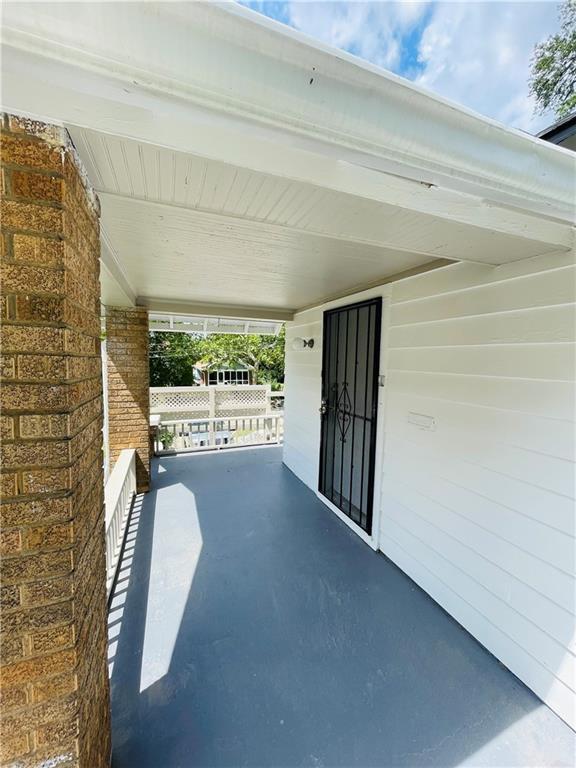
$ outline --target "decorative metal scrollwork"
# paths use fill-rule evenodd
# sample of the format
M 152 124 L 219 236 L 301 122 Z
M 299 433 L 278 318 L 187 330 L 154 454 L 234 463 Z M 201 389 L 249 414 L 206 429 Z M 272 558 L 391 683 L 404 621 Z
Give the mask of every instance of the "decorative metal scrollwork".
M 340 438 L 342 442 L 345 442 L 345 438 L 352 419 L 351 415 L 352 411 L 352 405 L 348 391 L 348 382 L 343 382 L 341 391 L 338 397 L 336 408 L 336 418 L 340 433 Z

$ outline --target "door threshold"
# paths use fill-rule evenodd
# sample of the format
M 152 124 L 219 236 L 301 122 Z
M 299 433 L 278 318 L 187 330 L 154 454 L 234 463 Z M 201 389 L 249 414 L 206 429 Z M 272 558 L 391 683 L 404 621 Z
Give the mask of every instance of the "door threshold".
M 332 502 L 319 491 L 316 491 L 316 496 L 343 522 L 365 543 L 373 550 L 377 552 L 378 545 L 374 536 L 369 534 L 359 526 L 349 517 L 344 513 Z

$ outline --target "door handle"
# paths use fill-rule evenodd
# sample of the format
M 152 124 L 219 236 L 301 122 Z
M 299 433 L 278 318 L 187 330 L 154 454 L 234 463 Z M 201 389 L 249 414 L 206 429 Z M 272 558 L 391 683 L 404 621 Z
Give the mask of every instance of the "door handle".
M 325 415 L 327 413 L 328 409 L 327 399 L 326 398 L 322 398 L 321 403 L 321 407 L 320 405 L 319 411 L 321 415 Z

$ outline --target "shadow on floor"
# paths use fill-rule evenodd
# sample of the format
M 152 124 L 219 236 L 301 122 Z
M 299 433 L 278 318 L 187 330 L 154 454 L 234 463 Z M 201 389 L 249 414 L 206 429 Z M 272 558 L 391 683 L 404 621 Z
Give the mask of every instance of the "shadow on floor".
M 202 766 L 323 767 L 418 766 L 572 766 L 575 734 L 392 563 L 367 547 L 281 463 L 281 449 L 267 448 L 165 458 L 155 461 L 153 488 L 134 510 L 110 616 L 114 768 L 194 768 Z

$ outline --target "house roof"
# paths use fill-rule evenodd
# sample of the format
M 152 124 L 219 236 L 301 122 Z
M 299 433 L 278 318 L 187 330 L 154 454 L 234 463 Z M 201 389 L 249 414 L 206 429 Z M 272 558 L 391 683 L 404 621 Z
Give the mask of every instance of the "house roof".
M 576 111 L 551 125 L 537 134 L 539 138 L 553 143 L 557 145 L 561 145 L 573 150 L 576 149 Z
M 358 289 L 459 260 L 498 264 L 573 247 L 575 155 L 475 114 L 362 61 L 232 3 L 85 3 L 67 4 L 13 3 L 4 8 L 2 77 L 5 108 L 66 125 L 102 202 L 104 300 L 144 303 L 155 311 L 198 315 L 207 305 L 222 316 L 286 320 L 292 311 Z

